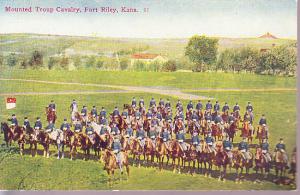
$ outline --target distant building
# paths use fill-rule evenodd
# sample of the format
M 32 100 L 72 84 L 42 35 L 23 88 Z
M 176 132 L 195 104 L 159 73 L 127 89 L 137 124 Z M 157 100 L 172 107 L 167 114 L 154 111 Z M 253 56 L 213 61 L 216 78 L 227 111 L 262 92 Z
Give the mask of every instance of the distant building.
M 131 66 L 138 61 L 143 62 L 147 64 L 148 63 L 155 62 L 164 63 L 168 60 L 166 58 L 158 54 L 141 53 L 137 53 L 139 54 L 133 54 L 131 57 Z
M 272 39 L 276 39 L 278 38 L 268 32 L 267 33 L 259 37 L 260 38 Z

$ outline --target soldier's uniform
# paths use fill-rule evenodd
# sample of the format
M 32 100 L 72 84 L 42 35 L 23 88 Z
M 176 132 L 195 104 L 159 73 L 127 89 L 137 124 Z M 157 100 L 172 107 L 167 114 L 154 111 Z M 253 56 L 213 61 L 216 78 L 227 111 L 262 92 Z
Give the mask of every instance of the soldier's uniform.
M 119 135 L 120 134 L 120 130 L 119 129 L 116 125 L 115 123 L 111 129 L 111 134 L 114 135 Z
M 228 121 L 231 123 L 235 121 L 235 119 L 233 115 L 233 113 L 230 113 L 232 114 L 228 117 Z
M 153 130 L 150 130 L 149 133 L 149 137 L 151 140 L 154 148 L 155 148 L 156 142 L 157 132 L 154 128 Z
M 240 108 L 237 102 L 236 104 L 233 108 L 233 112 L 240 111 Z
M 208 103 L 206 105 L 206 111 L 211 111 L 212 107 L 212 105 L 210 101 L 208 101 Z
M 271 161 L 271 157 L 269 151 L 269 146 L 268 141 L 267 143 L 265 139 L 264 141 L 261 145 L 262 153 L 264 157 L 266 160 L 266 162 L 270 162 Z
M 113 112 L 113 116 L 119 116 L 120 115 L 119 112 L 118 108 L 116 106 Z
M 196 149 L 197 152 L 203 152 L 201 151 L 200 142 L 200 138 L 197 132 L 194 132 L 191 139 L 191 143 L 193 144 Z
M 107 125 L 108 123 L 106 117 L 105 119 L 103 115 L 102 118 L 100 120 L 100 124 L 103 125 Z
M 64 122 L 62 124 L 60 128 L 62 131 L 69 130 L 70 130 L 70 124 L 66 122 L 68 121 L 64 120 Z
M 120 152 L 121 152 L 122 146 L 120 142 L 119 136 L 115 136 L 113 140 L 112 147 L 113 153 L 114 153 L 118 164 L 121 169 L 122 156 Z
M 75 100 L 74 99 L 70 106 L 71 111 L 74 112 L 78 112 L 78 106 Z
M 226 138 L 227 139 L 223 141 L 223 146 L 224 150 L 227 154 L 230 159 L 232 159 L 232 151 L 231 153 L 233 145 L 232 144 L 229 140 L 227 136 Z
M 143 128 L 138 128 L 137 132 L 136 133 L 136 138 L 139 140 L 142 147 L 143 149 L 145 146 L 145 132 Z
M 263 115 L 259 122 L 259 125 L 263 126 L 264 124 L 267 125 L 267 122 L 265 117 Z
M 230 108 L 229 107 L 227 103 L 226 102 L 222 109 L 222 112 L 226 113 L 224 112 L 229 111 Z
M 142 97 L 139 101 L 139 106 L 142 107 L 146 104 L 144 104 L 144 99 Z
M 167 108 L 171 108 L 171 104 L 169 100 L 167 99 L 166 103 L 165 104 L 166 109 Z
M 212 121 L 212 117 L 210 113 L 209 112 L 205 115 L 205 119 L 208 123 L 208 121 Z
M 84 118 L 87 117 L 87 111 L 88 113 L 87 108 L 88 107 L 84 106 L 83 107 L 81 111 L 81 114 Z
M 246 110 L 250 112 L 253 112 L 253 107 L 249 101 L 247 107 L 246 105 Z
M 160 107 L 164 107 L 164 105 L 165 105 L 163 100 L 161 99 L 160 98 L 159 105 Z
M 203 105 L 202 105 L 201 101 L 198 101 L 197 105 L 196 106 L 196 110 L 198 110 L 198 111 L 203 109 Z
M 97 114 L 97 110 L 95 106 L 94 105 L 91 111 L 91 115 L 94 117 L 95 117 L 99 116 Z
M 26 118 L 25 116 L 23 125 L 25 129 L 29 129 L 31 127 L 30 124 L 30 123 L 27 117 Z
M 93 127 L 88 124 L 88 125 L 85 130 L 85 133 L 90 137 L 94 132 L 94 131 Z
M 216 153 L 215 146 L 215 141 L 213 137 L 212 138 L 210 132 L 207 137 L 206 136 L 205 141 L 208 146 L 209 152 L 211 153 L 212 152 Z
M 45 129 L 45 131 L 49 133 L 50 132 L 52 132 L 55 128 L 54 124 L 51 122 L 49 124 Z
M 78 121 L 75 123 L 74 130 L 76 133 L 82 132 L 82 128 L 83 128 L 81 123 Z
M 181 131 L 176 135 L 176 138 L 183 150 L 184 151 L 186 151 L 188 149 L 186 144 L 185 141 L 185 134 L 183 130 L 179 130 Z
M 220 115 L 217 115 L 215 118 L 214 122 L 217 124 L 220 123 L 224 122 L 223 121 Z
M 52 99 L 51 102 L 48 106 L 48 108 L 50 108 L 55 111 L 56 109 L 56 105 Z
M 187 110 L 193 109 L 193 105 L 192 101 L 190 101 L 187 106 Z
M 137 103 L 135 98 L 133 97 L 131 104 L 132 107 L 136 107 L 136 105 Z
M 39 117 L 37 117 L 37 119 L 34 125 L 34 129 L 38 129 L 36 130 L 42 129 L 42 124 Z
M 8 120 L 11 121 L 11 126 L 16 126 L 14 127 L 18 126 L 18 121 L 15 115 L 16 114 L 13 114 L 11 119 Z
M 275 150 L 276 151 L 280 151 L 283 155 L 284 161 L 287 162 L 288 162 L 288 158 L 286 152 L 285 143 L 284 145 L 281 138 L 280 143 L 277 144 Z
M 246 141 L 245 137 L 242 142 L 240 142 L 238 146 L 238 150 L 242 153 L 243 158 L 246 160 L 250 160 L 250 156 L 248 150 L 249 147 L 247 142 Z
M 154 106 L 156 106 L 156 103 L 153 97 L 150 101 L 149 106 L 150 108 Z
M 102 126 L 100 130 L 100 135 L 104 135 L 108 133 L 107 127 L 106 126 Z
M 220 106 L 217 100 L 216 103 L 214 106 L 214 112 L 219 112 L 220 110 Z
M 130 142 L 133 137 L 133 130 L 129 124 L 125 131 L 125 137 L 128 138 L 128 143 L 130 143 Z
M 102 109 L 100 112 L 100 116 L 106 118 L 106 111 L 103 106 Z

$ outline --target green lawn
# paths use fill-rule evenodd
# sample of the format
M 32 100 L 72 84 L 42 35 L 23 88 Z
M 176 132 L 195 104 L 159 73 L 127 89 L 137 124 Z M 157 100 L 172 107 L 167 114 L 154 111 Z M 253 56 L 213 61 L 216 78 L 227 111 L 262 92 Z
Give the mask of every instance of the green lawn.
M 254 107 L 256 125 L 261 114 L 266 114 L 270 130 L 270 144 L 272 150 L 280 137 L 284 137 L 289 156 L 296 143 L 296 91 L 274 92 L 199 92 L 190 89 L 211 87 L 224 88 L 275 88 L 279 87 L 296 88 L 295 78 L 250 75 L 218 74 L 192 73 L 155 73 L 113 72 L 95 72 L 35 71 L 29 71 L 0 72 L 0 78 L 20 78 L 91 83 L 104 84 L 148 86 L 162 86 L 182 88 L 193 94 L 212 97 L 219 100 L 222 106 L 226 100 L 231 107 L 237 101 L 244 112 L 247 101 L 251 101 Z M 67 159 L 59 161 L 55 159 L 55 149 L 52 145 L 51 150 L 52 155 L 50 159 L 45 159 L 41 157 L 31 158 L 28 154 L 21 158 L 16 150 L 10 153 L 1 146 L 0 151 L 0 189 L 77 189 L 105 189 L 144 190 L 148 189 L 205 190 L 278 190 L 295 189 L 291 186 L 278 186 L 269 181 L 259 184 L 255 184 L 251 181 L 246 181 L 242 184 L 235 184 L 233 180 L 233 171 L 229 174 L 229 178 L 226 183 L 218 182 L 216 178 L 206 178 L 202 175 L 191 176 L 186 174 L 174 174 L 169 170 L 165 170 L 161 173 L 154 168 L 141 168 L 131 167 L 131 176 L 129 181 L 116 181 L 112 189 L 107 186 L 107 176 L 103 169 L 103 165 L 93 160 L 85 161 L 81 160 L 71 161 Z M 85 104 L 90 109 L 94 104 L 99 108 L 104 105 L 110 113 L 115 105 L 121 107 L 125 103 L 130 103 L 132 97 L 144 97 L 147 104 L 152 96 L 157 100 L 161 97 L 168 97 L 149 93 L 131 93 L 121 94 L 64 95 L 22 96 L 17 96 L 17 108 L 12 110 L 5 110 L 5 97 L 0 97 L 0 121 L 5 121 L 12 113 L 16 114 L 20 122 L 23 122 L 23 117 L 28 116 L 32 124 L 36 116 L 41 116 L 45 126 L 45 118 L 44 107 L 48 105 L 50 100 L 54 99 L 57 105 L 58 119 L 59 126 L 65 116 L 69 119 L 70 114 L 68 109 L 69 105 L 74 97 L 78 102 L 80 107 Z M 31 89 L 19 87 L 23 85 L 36 86 L 32 91 L 45 90 L 38 87 L 44 87 L 50 91 L 58 89 L 68 90 L 70 86 L 58 86 L 54 84 L 44 85 L 9 81 L 4 88 L 1 84 L 0 90 L 21 92 Z M 174 108 L 177 99 L 169 97 Z M 184 106 L 189 102 L 187 100 L 183 100 Z M 0 135 L 0 144 L 3 139 L 3 134 Z M 238 137 L 234 142 L 238 142 L 242 139 Z M 119 178 L 118 171 L 116 178 Z
M 14 70 L 12 71 L 6 70 L 0 72 L 0 78 L 12 78 L 33 79 L 55 81 L 78 82 L 85 83 L 108 84 L 115 85 L 150 86 L 160 86 L 184 89 L 213 88 L 296 88 L 296 78 L 292 77 L 282 77 L 248 74 L 218 73 L 213 72 L 211 73 L 202 73 L 180 72 L 169 73 L 163 72 L 139 72 L 105 71 L 88 70 L 72 71 L 61 71 L 55 70 L 51 71 L 45 70 Z

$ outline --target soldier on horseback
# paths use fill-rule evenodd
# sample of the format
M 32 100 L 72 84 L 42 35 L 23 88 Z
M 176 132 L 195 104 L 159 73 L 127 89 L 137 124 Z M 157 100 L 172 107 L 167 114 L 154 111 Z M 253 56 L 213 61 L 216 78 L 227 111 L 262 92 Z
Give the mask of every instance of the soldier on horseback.
M 197 152 L 201 152 L 200 141 L 201 141 L 199 135 L 197 131 L 194 131 L 192 135 L 191 142 L 192 146 L 193 144 Z
M 229 107 L 228 103 L 226 101 L 225 104 L 222 109 L 222 112 L 225 113 L 228 111 L 229 111 L 230 108 Z
M 91 113 L 92 117 L 96 119 L 97 122 L 97 118 L 98 116 L 96 106 L 92 106 L 94 107 L 92 108 Z
M 42 124 L 40 120 L 40 117 L 38 117 L 37 116 L 36 121 L 34 125 L 34 129 L 38 130 L 42 129 Z
M 190 111 L 188 110 L 193 109 L 193 105 L 192 101 L 189 101 L 188 105 L 187 106 L 187 111 Z
M 113 114 L 113 117 L 119 116 L 120 114 L 117 106 L 116 106 L 113 111 L 112 116 Z
M 149 108 L 151 108 L 155 106 L 156 106 L 156 102 L 154 98 L 152 97 L 149 104 Z
M 118 164 L 121 171 L 122 171 L 122 166 L 121 164 L 122 160 L 121 149 L 122 151 L 122 146 L 121 144 L 119 135 L 115 135 L 113 139 L 112 148 L 112 149 L 117 161 L 117 165 Z
M 144 107 L 145 103 L 144 104 L 144 100 L 142 96 L 139 101 L 139 107 Z
M 163 141 L 166 146 L 167 149 L 169 149 L 170 141 L 170 136 L 171 138 L 170 133 L 167 128 L 164 127 L 163 130 L 162 134 L 161 132 L 161 137 Z
M 89 123 L 88 121 L 87 126 L 85 130 L 85 132 L 90 138 L 91 136 L 94 132 L 93 126 L 92 128 L 90 121 Z
M 241 153 L 243 158 L 248 162 L 251 158 L 250 154 L 249 153 L 249 147 L 247 141 L 247 137 L 243 137 L 243 140 L 239 143 L 238 148 L 239 152 Z
M 203 106 L 201 100 L 198 100 L 198 102 L 196 106 L 196 110 L 199 111 L 203 109 Z
M 220 106 L 217 100 L 216 103 L 214 106 L 214 112 L 219 112 L 220 110 Z
M 261 145 L 260 146 L 262 150 L 262 154 L 265 159 L 267 163 L 271 161 L 271 156 L 269 152 L 269 142 L 268 144 L 267 139 L 263 139 L 263 141 Z
M 253 105 L 252 107 L 251 102 L 248 102 L 248 105 L 246 107 L 246 111 L 249 111 L 251 114 L 253 111 Z
M 100 117 L 105 118 L 106 118 L 106 111 L 104 107 L 102 107 L 100 113 Z
M 171 104 L 169 100 L 170 99 L 167 99 L 165 104 L 165 108 L 171 108 Z
M 47 127 L 45 129 L 46 132 L 48 133 L 52 132 L 55 128 L 54 123 L 51 121 L 49 121 L 49 123 Z
M 178 142 L 182 149 L 184 156 L 183 154 L 183 158 L 187 157 L 185 155 L 185 151 L 189 150 L 188 149 L 187 144 L 185 142 L 185 134 L 183 126 L 179 131 L 179 132 L 176 136 L 176 138 Z
M 119 128 L 118 128 L 116 123 L 113 123 L 113 125 L 111 129 L 111 134 L 114 135 L 119 135 L 120 133 L 120 132 Z
M 55 100 L 51 100 L 50 104 L 48 105 L 48 109 L 49 107 L 52 111 L 56 111 L 56 105 L 54 101 Z
M 137 102 L 136 101 L 135 97 L 133 97 L 132 100 L 131 105 L 132 107 L 136 107 Z
M 71 112 L 71 120 L 74 121 L 75 119 L 75 113 L 79 112 L 78 111 L 78 106 L 75 99 L 74 98 L 70 106 Z
M 205 141 L 208 146 L 209 153 L 214 152 L 212 153 L 216 154 L 215 146 L 215 142 L 214 138 L 213 138 L 211 133 L 208 133 L 207 138 L 206 136 Z
M 63 131 L 70 130 L 70 125 L 71 124 L 67 123 L 67 120 L 66 117 L 61 125 L 60 129 Z
M 211 113 L 212 107 L 211 101 L 209 99 L 208 101 L 205 108 L 206 112 L 207 112 Z
M 128 125 L 125 131 L 125 136 L 128 140 L 128 143 L 130 143 L 133 137 L 133 130 L 130 123 L 129 125 L 128 123 Z
M 144 130 L 142 126 L 140 126 L 137 131 L 136 133 L 136 137 L 139 141 L 143 149 L 144 149 L 145 145 L 145 139 L 146 135 Z
M 236 104 L 233 108 L 233 112 L 241 111 L 240 110 L 240 108 L 237 102 Z
M 159 106 L 160 108 L 164 108 L 165 104 L 163 99 L 161 97 L 159 101 Z
M 260 126 L 267 125 L 267 123 L 266 118 L 264 114 L 262 114 L 262 116 L 259 121 L 259 124 Z
M 278 152 L 280 152 L 283 156 L 283 158 L 284 162 L 288 162 L 288 158 L 286 152 L 286 150 L 283 138 L 280 138 L 280 140 L 278 144 L 277 144 L 275 149 L 275 153 Z M 274 156 L 275 158 L 275 155 Z
M 224 150 L 228 157 L 230 161 L 231 164 L 232 158 L 232 150 L 233 146 L 231 141 L 229 141 L 229 136 L 226 136 L 224 141 L 223 142 L 223 146 Z
M 81 111 L 81 114 L 84 120 L 84 122 L 87 122 L 87 115 L 88 111 L 86 106 L 84 105 Z
M 149 133 L 149 138 L 150 138 L 154 148 L 155 148 L 157 135 L 157 132 L 155 128 L 155 124 L 153 123 L 151 123 L 151 127 Z
M 23 126 L 27 131 L 31 126 L 30 125 L 29 119 L 28 121 L 28 117 L 24 117 L 24 121 Z
M 15 114 L 12 114 L 12 116 L 9 120 L 8 118 L 8 121 L 11 121 L 11 128 L 14 128 L 18 126 L 18 122 L 17 118 Z
M 74 131 L 77 133 L 82 132 L 82 129 L 83 127 L 80 121 L 78 120 L 80 119 L 76 119 L 75 124 Z

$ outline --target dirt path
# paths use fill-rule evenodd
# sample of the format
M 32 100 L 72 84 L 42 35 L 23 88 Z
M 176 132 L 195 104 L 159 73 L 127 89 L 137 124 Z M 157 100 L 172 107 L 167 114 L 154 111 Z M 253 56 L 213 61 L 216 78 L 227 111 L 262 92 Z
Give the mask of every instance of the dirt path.
M 209 99 L 213 99 L 204 96 L 200 96 L 182 92 L 181 90 L 175 89 L 161 89 L 149 87 L 132 86 L 112 85 L 101 84 L 87 83 L 68 82 L 46 81 L 39 80 L 25 79 L 12 79 L 0 78 L 0 81 L 13 81 L 32 82 L 37 83 L 54 84 L 69 85 L 88 86 L 105 87 L 119 89 L 121 90 L 113 90 L 91 91 L 71 91 L 49 92 L 28 92 L 4 93 L 0 93 L 0 96 L 15 95 L 50 95 L 71 94 L 88 94 L 115 93 L 123 93 L 138 92 L 151 93 L 169 96 L 181 99 L 192 100 L 196 100 L 203 99 L 201 100 Z

